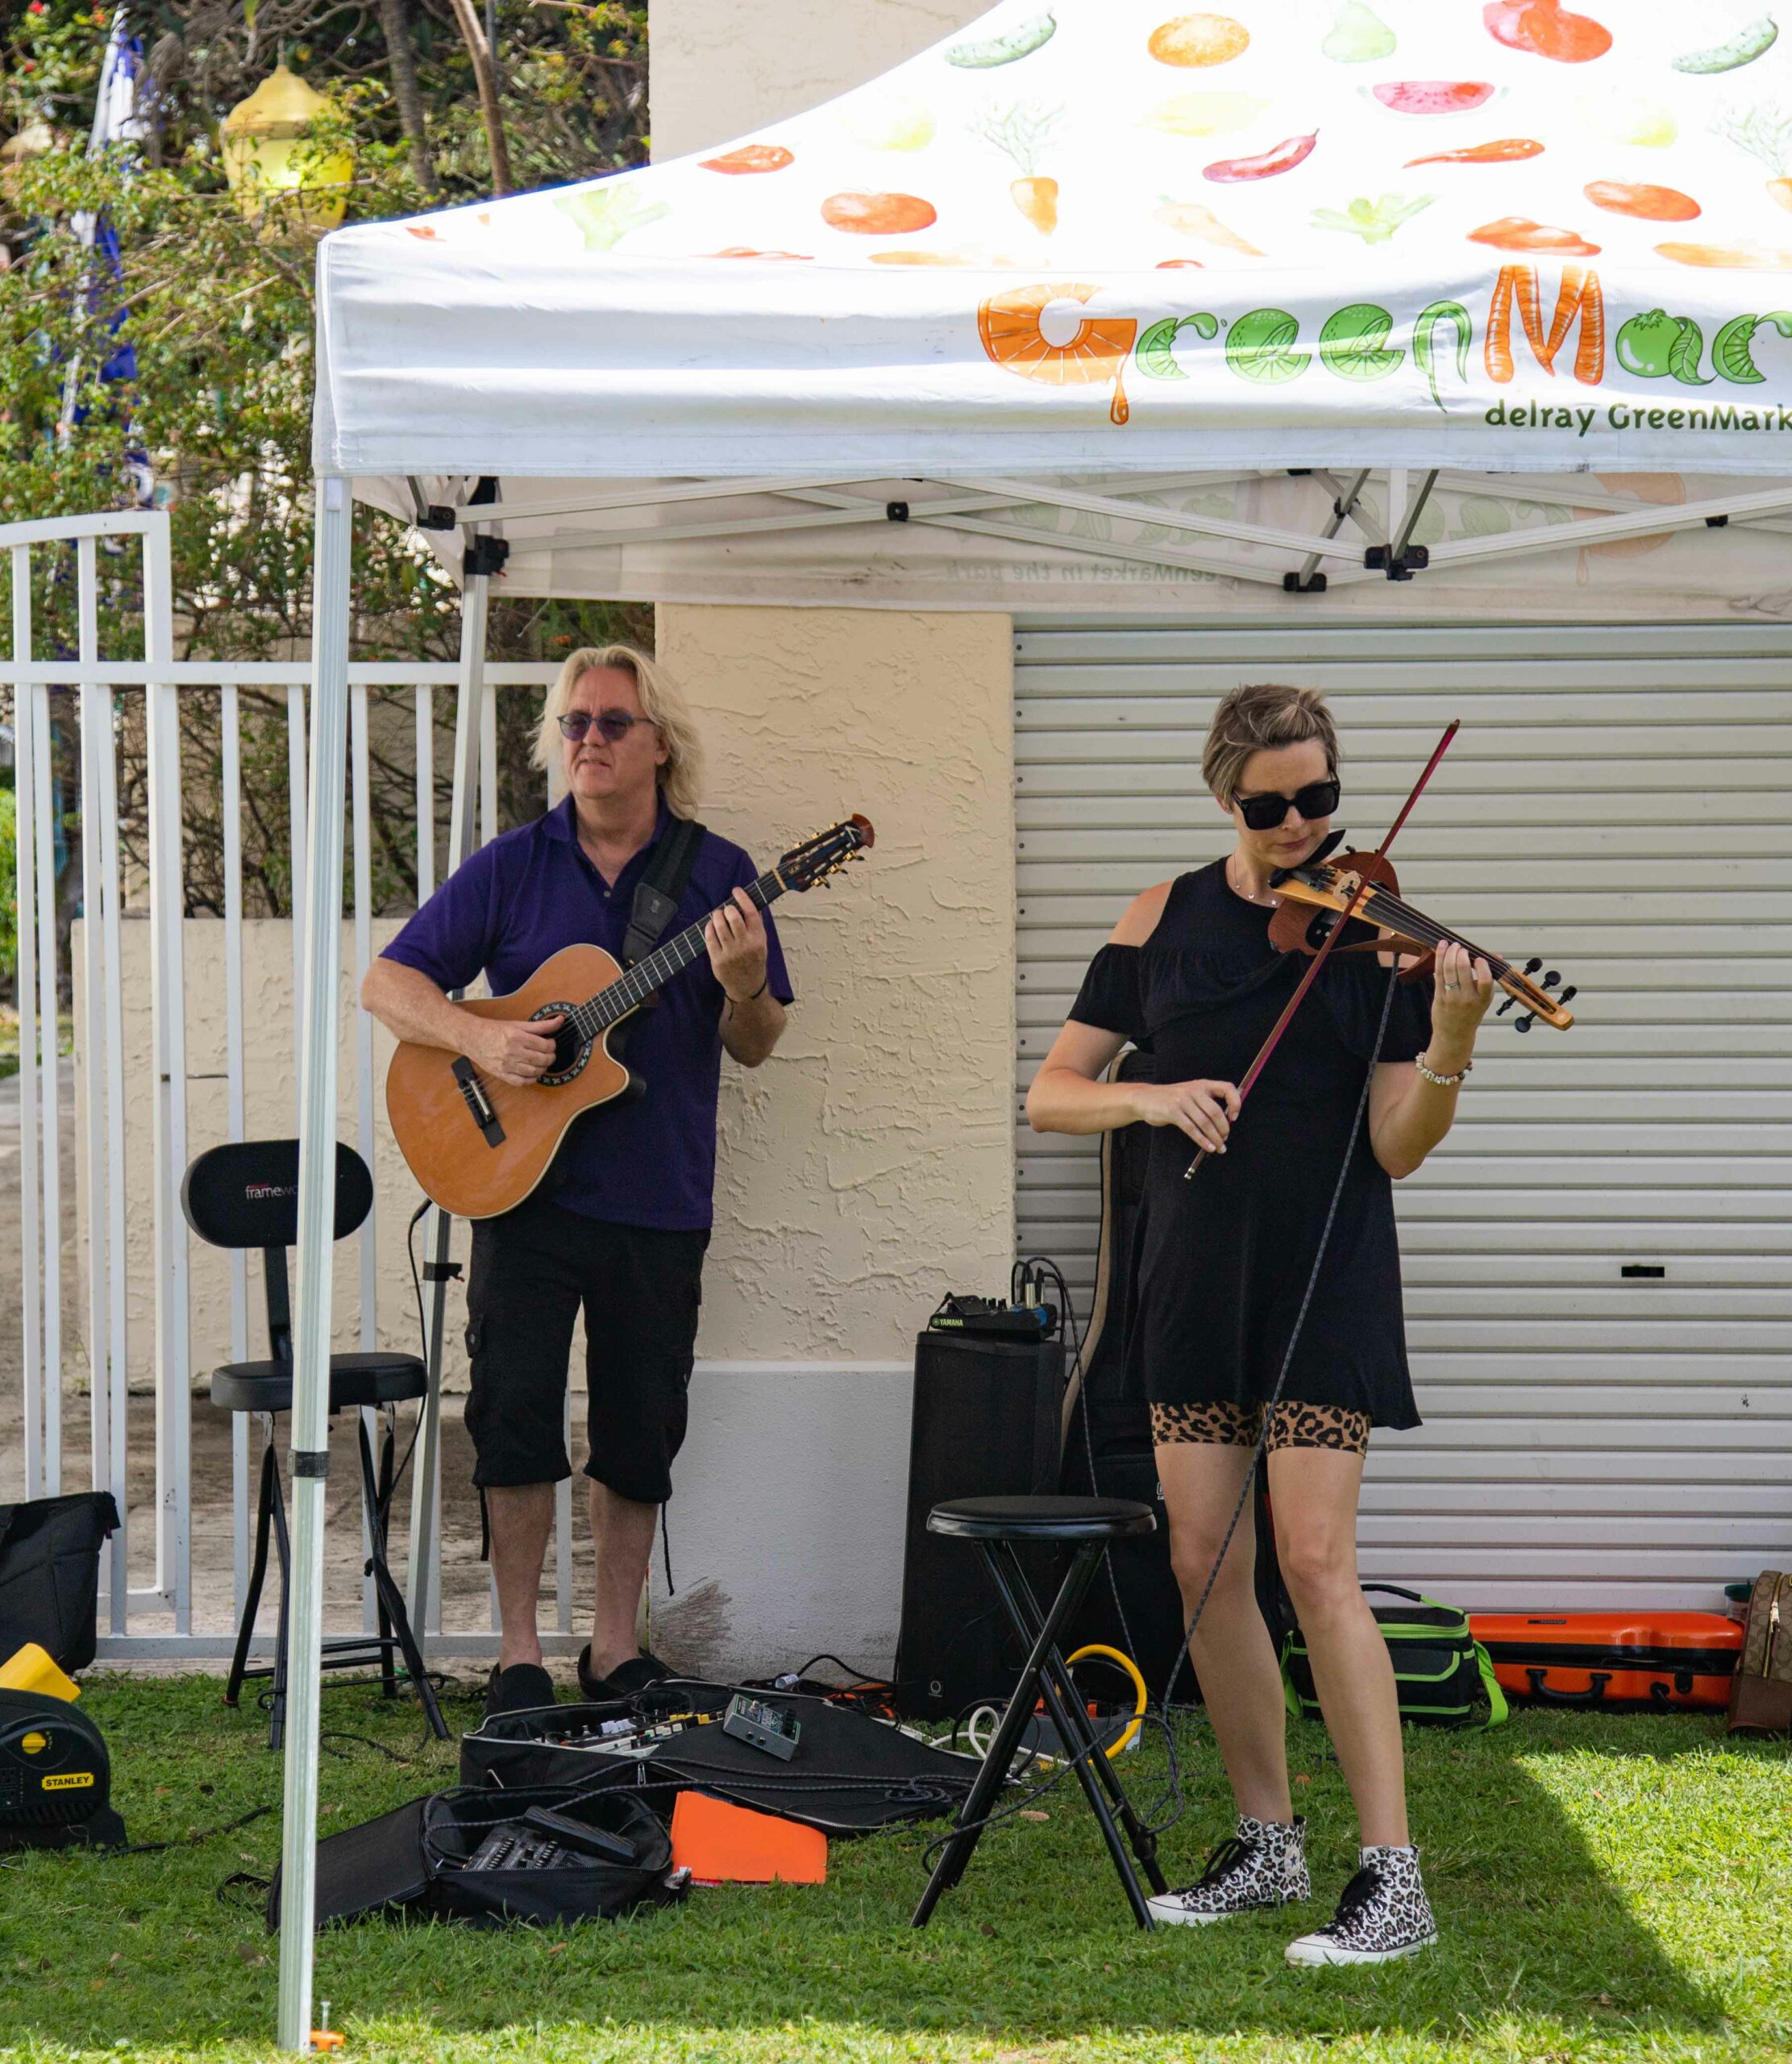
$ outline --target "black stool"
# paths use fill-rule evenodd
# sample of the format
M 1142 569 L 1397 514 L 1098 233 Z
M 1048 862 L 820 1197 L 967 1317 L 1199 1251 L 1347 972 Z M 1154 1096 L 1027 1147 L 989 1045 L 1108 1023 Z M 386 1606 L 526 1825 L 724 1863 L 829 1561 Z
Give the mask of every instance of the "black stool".
M 1027 1654 L 1026 1662 L 954 1827 L 913 1917 L 913 1926 L 923 1927 L 943 1892 L 959 1881 L 977 1845 L 1038 1698 L 1042 1697 L 1096 1816 L 1140 1927 L 1154 1927 L 1145 1897 L 1116 1825 L 1116 1813 L 1154 1892 L 1167 1889 L 1156 1858 L 1155 1838 L 1137 1818 L 1076 1692 L 1058 1646 L 1060 1634 L 1080 1604 L 1108 1542 L 1154 1532 L 1155 1522 L 1149 1506 L 1127 1500 L 1097 1497 L 1017 1496 L 954 1500 L 934 1506 L 927 1520 L 928 1531 L 973 1542 Z M 1015 1550 L 1017 1545 L 1073 1545 L 1075 1552 L 1050 1610 L 1042 1612 Z
M 271 1359 L 227 1364 L 211 1373 L 211 1401 L 223 1411 L 260 1413 L 265 1421 L 253 1563 L 225 1694 L 226 1703 L 235 1707 L 246 1679 L 272 1677 L 270 1747 L 281 1747 L 287 1687 L 289 1542 L 275 1438 L 275 1417 L 292 1408 L 293 1357 L 286 1255 L 297 1239 L 298 1142 L 284 1140 L 227 1143 L 197 1157 L 182 1182 L 182 1208 L 197 1237 L 222 1249 L 262 1249 Z M 323 1642 L 323 1669 L 377 1668 L 385 1696 L 397 1696 L 396 1649 L 437 1738 L 448 1735 L 387 1557 L 387 1532 L 393 1486 L 395 1404 L 427 1395 L 427 1370 L 417 1357 L 396 1353 L 352 1353 L 331 1356 L 329 1409 L 356 1409 L 364 1507 L 370 1553 L 363 1571 L 374 1583 L 378 1632 Z M 339 1241 L 360 1227 L 372 1205 L 372 1183 L 366 1165 L 351 1148 L 337 1145 L 334 1238 Z M 271 1531 L 279 1564 L 281 1588 L 275 1658 L 272 1665 L 248 1666 L 247 1659 L 267 1567 Z M 386 1417 L 378 1475 L 363 1409 L 385 1410 Z

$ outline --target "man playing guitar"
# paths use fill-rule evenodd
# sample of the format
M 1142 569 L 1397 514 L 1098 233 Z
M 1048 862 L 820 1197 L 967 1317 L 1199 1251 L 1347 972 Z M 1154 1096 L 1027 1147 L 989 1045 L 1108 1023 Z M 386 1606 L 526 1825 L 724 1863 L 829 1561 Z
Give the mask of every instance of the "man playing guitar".
M 577 1666 L 584 1697 L 615 1698 L 670 1674 L 637 1643 L 636 1616 L 660 1508 L 685 1431 L 703 1261 L 711 1223 L 721 1052 L 752 1068 L 771 1055 L 792 997 L 774 926 L 743 892 L 757 872 L 742 849 L 705 832 L 666 934 L 704 918 L 708 956 L 630 1022 L 628 1063 L 647 1078 L 647 1094 L 595 1111 L 573 1129 L 545 1182 L 518 1209 L 475 1224 L 468 1294 L 472 1387 L 465 1412 L 488 1520 L 502 1640 L 486 1697 L 489 1713 L 552 1703 L 535 1617 L 557 1483 L 570 1475 L 563 1419 L 574 1320 L 583 1303 L 587 1340 L 589 1505 L 597 1563 L 593 1634 Z M 701 747 L 684 697 L 646 654 L 616 645 L 574 651 L 547 695 L 534 757 L 544 769 L 559 758 L 568 792 L 562 805 L 477 851 L 412 918 L 367 974 L 362 1003 L 399 1038 L 468 1056 L 482 1075 L 532 1084 L 551 1066 L 558 1018 L 516 1022 L 477 1016 L 448 1000 L 484 972 L 495 995 L 518 989 L 547 955 L 575 943 L 594 943 L 621 959 L 639 884 L 676 820 L 692 817 L 701 773 Z

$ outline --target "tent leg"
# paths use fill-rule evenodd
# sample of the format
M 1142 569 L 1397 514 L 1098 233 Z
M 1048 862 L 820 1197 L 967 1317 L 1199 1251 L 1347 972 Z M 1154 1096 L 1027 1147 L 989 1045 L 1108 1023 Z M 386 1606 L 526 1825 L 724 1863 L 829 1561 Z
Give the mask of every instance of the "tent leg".
M 407 1593 L 411 1625 L 426 1656 L 428 1634 L 439 1630 L 439 1600 L 435 1595 L 439 1567 L 440 1389 L 447 1315 L 447 1275 L 452 1221 L 447 1212 L 434 1212 L 426 1251 L 430 1288 L 427 1346 L 428 1388 L 422 1403 L 412 1476 L 412 1509 L 407 1567 Z M 452 797 L 447 872 L 451 874 L 471 855 L 476 832 L 489 581 L 487 574 L 468 574 L 464 587 Z
M 300 1172 L 292 1441 L 293 1550 L 289 1624 L 289 1683 L 285 1775 L 277 2041 L 285 2050 L 309 2052 L 311 2025 L 321 1645 L 334 1211 L 339 989 L 341 951 L 352 504 L 346 480 L 322 475 L 318 478 L 313 634 L 311 761 L 301 1024 Z

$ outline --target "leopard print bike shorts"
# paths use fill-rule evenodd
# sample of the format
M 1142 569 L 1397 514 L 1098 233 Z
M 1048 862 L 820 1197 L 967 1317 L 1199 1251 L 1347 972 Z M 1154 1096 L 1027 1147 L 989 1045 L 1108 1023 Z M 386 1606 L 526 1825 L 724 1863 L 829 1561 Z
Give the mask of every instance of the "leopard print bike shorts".
M 1195 1443 L 1254 1447 L 1262 1430 L 1263 1406 L 1244 1406 L 1228 1400 L 1192 1404 L 1150 1404 L 1152 1438 L 1156 1445 Z M 1366 1454 L 1372 1423 L 1368 1414 L 1347 1409 L 1285 1400 L 1274 1406 L 1266 1446 L 1268 1452 L 1287 1448 L 1307 1448 Z

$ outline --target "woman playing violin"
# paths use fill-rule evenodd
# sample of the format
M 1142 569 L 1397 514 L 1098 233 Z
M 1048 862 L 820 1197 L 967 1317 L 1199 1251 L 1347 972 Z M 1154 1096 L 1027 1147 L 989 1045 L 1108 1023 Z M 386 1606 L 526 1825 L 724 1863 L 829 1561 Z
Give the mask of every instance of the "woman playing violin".
M 1308 859 L 1324 840 L 1341 793 L 1333 717 L 1318 690 L 1263 684 L 1236 689 L 1220 705 L 1204 749 L 1203 777 L 1237 835 L 1225 858 L 1140 893 L 1098 955 L 1027 1099 L 1034 1130 L 1087 1134 L 1141 1121 L 1156 1129 L 1149 1156 L 1131 1353 L 1141 1364 L 1178 1583 L 1191 1617 L 1212 1576 L 1191 1652 L 1237 1804 L 1237 1829 L 1192 1885 L 1150 1901 L 1158 1920 L 1195 1925 L 1310 1897 L 1303 1820 L 1291 1811 L 1278 1658 L 1255 1599 L 1252 1529 L 1241 1525 L 1213 1571 L 1290 1345 L 1295 1343 L 1266 1442 L 1279 1558 L 1311 1652 L 1316 1689 L 1360 1823 L 1361 1863 L 1330 1922 L 1288 1945 L 1291 1963 L 1378 1962 L 1415 1953 L 1437 1939 L 1407 1825 L 1396 1689 L 1387 1648 L 1359 1587 L 1355 1550 L 1358 1496 L 1370 1429 L 1418 1425 L 1407 1360 L 1391 1182 L 1414 1172 L 1449 1131 L 1493 986 L 1489 966 L 1453 943 L 1439 948 L 1432 981 L 1392 987 L 1393 971 L 1377 953 L 1332 955 L 1258 1082 L 1241 1124 L 1237 1085 L 1308 963 L 1270 946 L 1273 874 Z M 1100 1080 L 1129 1041 L 1154 1057 L 1154 1082 Z M 1328 1248 L 1297 1336 L 1296 1321 L 1345 1155 L 1349 1158 Z M 1366 1069 L 1371 1070 L 1366 1123 L 1353 1136 Z M 1192 1146 L 1209 1155 L 1195 1180 L 1184 1181 Z

